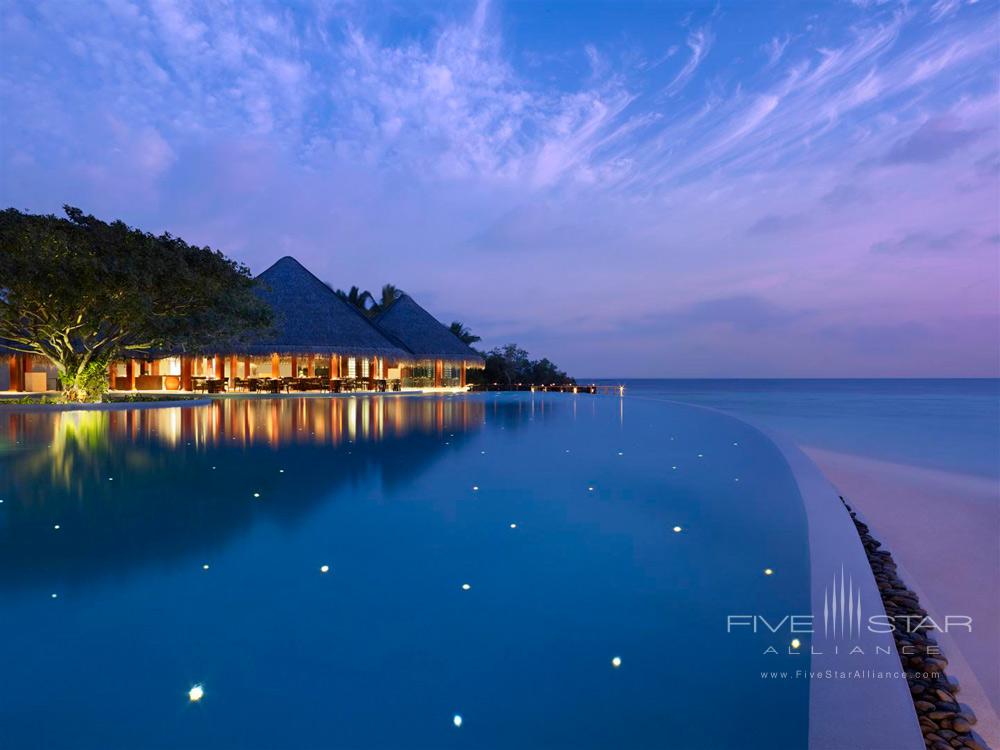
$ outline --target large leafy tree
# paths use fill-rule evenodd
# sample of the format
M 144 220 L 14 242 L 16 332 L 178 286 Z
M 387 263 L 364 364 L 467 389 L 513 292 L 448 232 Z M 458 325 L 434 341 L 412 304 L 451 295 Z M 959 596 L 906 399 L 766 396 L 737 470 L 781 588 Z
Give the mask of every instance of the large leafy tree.
M 190 351 L 208 349 L 222 341 L 235 343 L 270 324 L 272 312 L 252 291 L 254 282 L 247 267 L 210 248 L 191 245 L 169 234 L 156 236 L 131 227 L 120 221 L 108 223 L 65 205 L 66 217 L 26 214 L 11 208 L 0 212 L 0 337 L 10 350 L 46 357 L 57 368 L 66 400 L 98 400 L 106 385 L 108 364 L 115 359 L 163 349 Z

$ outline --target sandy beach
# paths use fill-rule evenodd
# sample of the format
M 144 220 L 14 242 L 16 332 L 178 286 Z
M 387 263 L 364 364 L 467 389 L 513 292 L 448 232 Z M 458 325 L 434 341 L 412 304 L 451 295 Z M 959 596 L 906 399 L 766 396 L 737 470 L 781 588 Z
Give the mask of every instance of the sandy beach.
M 939 471 L 802 446 L 870 526 L 873 533 L 894 556 L 904 580 L 917 593 L 926 611 L 937 620 L 947 614 L 971 615 L 974 631 L 940 634 L 938 639 L 949 661 L 948 672 L 962 683 L 960 700 L 973 708 L 979 720 L 975 728 L 992 746 L 1000 746 L 1000 641 L 996 636 L 1000 613 L 1000 506 L 997 484 L 987 478 Z

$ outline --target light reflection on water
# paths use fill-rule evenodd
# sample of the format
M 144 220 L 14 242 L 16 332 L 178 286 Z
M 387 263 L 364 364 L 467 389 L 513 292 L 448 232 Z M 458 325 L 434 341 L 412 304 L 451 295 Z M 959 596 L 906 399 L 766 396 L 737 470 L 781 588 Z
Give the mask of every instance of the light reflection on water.
M 727 612 L 799 612 L 808 600 L 808 560 L 804 517 L 794 481 L 773 445 L 731 418 L 682 406 L 638 403 L 595 396 L 488 394 L 466 397 L 388 397 L 220 400 L 204 407 L 5 415 L 0 425 L 0 729 L 13 745 L 55 748 L 496 747 L 799 747 L 805 737 L 808 690 L 804 681 L 760 681 L 759 670 L 774 667 L 754 637 L 724 637 Z M 785 667 L 809 668 L 806 653 Z M 205 691 L 195 703 L 188 693 L 197 684 Z

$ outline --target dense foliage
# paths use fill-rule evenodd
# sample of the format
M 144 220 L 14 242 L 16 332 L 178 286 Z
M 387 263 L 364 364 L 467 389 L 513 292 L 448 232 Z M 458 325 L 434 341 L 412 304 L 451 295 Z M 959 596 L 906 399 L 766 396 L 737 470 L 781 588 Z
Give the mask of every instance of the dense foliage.
M 576 381 L 547 359 L 531 360 L 527 351 L 514 344 L 495 348 L 483 354 L 485 361 L 485 369 L 481 371 L 474 371 L 470 378 L 474 382 L 482 384 L 498 384 L 507 388 L 531 385 L 573 385 Z
M 0 212 L 0 337 L 14 351 L 43 356 L 56 366 L 67 400 L 99 400 L 106 387 L 108 366 L 114 359 L 159 349 L 196 350 L 218 340 L 239 341 L 271 324 L 272 311 L 252 291 L 254 282 L 248 268 L 207 247 L 194 246 L 168 234 L 155 236 L 117 221 L 108 223 L 65 205 L 66 218 L 49 215 L 33 215 L 10 209 Z

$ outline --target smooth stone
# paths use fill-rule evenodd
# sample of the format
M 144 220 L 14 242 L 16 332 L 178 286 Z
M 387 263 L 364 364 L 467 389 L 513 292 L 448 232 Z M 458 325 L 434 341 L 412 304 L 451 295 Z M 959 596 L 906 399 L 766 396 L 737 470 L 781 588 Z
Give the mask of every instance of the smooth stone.
M 962 716 L 958 716 L 953 720 L 952 725 L 954 731 L 965 734 L 972 731 L 972 725 L 965 719 Z
M 978 720 L 976 715 L 972 707 L 964 703 L 960 703 L 959 706 L 960 713 L 965 720 L 971 725 L 975 725 Z

